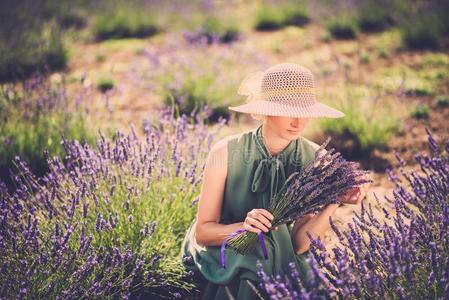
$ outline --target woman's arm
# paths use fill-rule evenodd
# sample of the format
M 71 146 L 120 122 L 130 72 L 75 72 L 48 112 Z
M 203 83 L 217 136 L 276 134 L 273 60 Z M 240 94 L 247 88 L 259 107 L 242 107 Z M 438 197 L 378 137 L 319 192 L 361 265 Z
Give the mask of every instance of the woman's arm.
M 325 206 L 324 209 L 315 215 L 313 214 L 308 214 L 303 217 L 299 220 L 295 222 L 295 225 L 292 231 L 293 243 L 294 249 L 297 254 L 302 254 L 309 250 L 310 245 L 310 241 L 306 233 L 308 230 L 315 240 L 319 235 L 321 240 L 324 240 L 324 236 L 327 231 L 330 227 L 329 219 L 328 218 L 333 215 L 339 204 L 333 203 Z
M 197 244 L 204 246 L 216 246 L 220 245 L 228 235 L 239 229 L 243 228 L 243 222 L 228 224 L 219 224 L 227 171 L 228 156 L 227 149 L 227 142 L 229 138 L 225 138 L 214 145 L 208 155 L 203 173 L 202 185 L 198 205 L 197 219 L 195 233 Z

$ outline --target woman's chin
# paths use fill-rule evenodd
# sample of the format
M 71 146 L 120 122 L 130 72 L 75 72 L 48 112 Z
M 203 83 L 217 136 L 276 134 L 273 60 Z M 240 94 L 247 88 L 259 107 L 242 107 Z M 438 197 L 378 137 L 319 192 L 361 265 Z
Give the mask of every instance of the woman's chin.
M 290 138 L 296 138 L 300 136 L 301 131 L 295 131 L 287 130 L 287 134 L 289 137 Z

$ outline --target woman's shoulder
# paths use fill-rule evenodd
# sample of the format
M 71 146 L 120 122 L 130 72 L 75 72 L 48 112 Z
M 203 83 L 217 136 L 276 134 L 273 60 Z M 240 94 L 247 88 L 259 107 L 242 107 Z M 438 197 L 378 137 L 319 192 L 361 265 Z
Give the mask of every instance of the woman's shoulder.
M 222 138 L 213 144 L 212 148 L 211 146 L 211 151 L 216 152 L 223 154 L 227 152 L 227 146 L 229 142 L 237 142 L 241 141 L 246 137 L 247 137 L 253 133 L 255 129 L 249 129 L 238 133 L 232 134 Z
M 228 142 L 237 138 L 241 133 L 233 134 L 220 139 L 213 144 L 208 154 L 208 165 L 213 166 L 215 171 L 222 170 L 225 175 L 227 171 L 228 155 Z
M 246 130 L 246 131 L 234 134 L 229 135 L 220 139 L 213 144 L 208 154 L 208 165 L 213 167 L 216 172 L 220 171 L 224 174 L 227 174 L 228 160 L 229 162 L 228 155 L 235 155 L 234 151 L 241 149 L 241 147 L 245 147 L 241 143 L 248 140 L 248 139 L 244 137 L 248 137 L 248 134 L 252 134 L 252 130 Z M 232 143 L 230 147 L 228 147 L 229 143 Z
M 214 143 L 211 148 L 211 152 L 217 153 L 218 152 L 222 153 L 227 151 L 227 145 L 229 141 L 235 139 L 236 137 L 237 136 L 241 134 L 235 134 L 233 135 L 227 136 L 223 138 L 222 138 Z

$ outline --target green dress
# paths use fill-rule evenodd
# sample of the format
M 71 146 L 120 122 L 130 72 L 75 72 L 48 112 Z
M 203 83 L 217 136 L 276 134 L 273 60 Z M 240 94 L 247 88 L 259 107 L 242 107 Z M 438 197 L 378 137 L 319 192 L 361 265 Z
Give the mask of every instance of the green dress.
M 312 162 L 319 145 L 301 136 L 293 141 L 277 155 L 273 156 L 269 153 L 262 136 L 262 124 L 256 128 L 242 133 L 228 140 L 228 154 L 227 175 L 223 200 L 220 223 L 227 224 L 244 221 L 248 212 L 254 208 L 268 208 L 269 199 L 280 189 L 290 174 Z M 257 274 L 256 261 L 261 261 L 264 272 L 271 276 L 290 272 L 289 263 L 294 261 L 301 277 L 305 278 L 311 269 L 305 259 L 310 253 L 296 254 L 293 248 L 291 237 L 293 223 L 280 225 L 277 230 L 267 232 L 263 234 L 268 255 L 268 259 L 264 258 L 263 252 L 259 243 L 249 255 L 240 255 L 227 246 L 225 252 L 226 268 L 221 267 L 220 246 L 201 246 L 196 243 L 194 235 L 195 231 L 196 219 L 194 219 L 187 231 L 181 249 L 181 257 L 186 269 L 201 274 L 206 283 L 202 289 L 202 299 L 229 299 L 228 292 L 236 299 L 260 299 L 246 281 L 250 280 L 257 288 L 260 280 Z

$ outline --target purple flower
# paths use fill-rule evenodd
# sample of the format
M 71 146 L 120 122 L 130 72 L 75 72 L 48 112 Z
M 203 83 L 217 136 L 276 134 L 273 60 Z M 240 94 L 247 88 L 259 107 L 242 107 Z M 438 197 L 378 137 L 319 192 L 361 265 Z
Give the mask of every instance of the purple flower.
M 323 295 L 326 297 L 387 299 L 391 298 L 410 299 L 435 297 L 444 299 L 449 290 L 449 257 L 448 253 L 449 241 L 446 234 L 449 230 L 448 214 L 449 208 L 447 200 L 449 180 L 449 148 L 440 146 L 427 129 L 429 137 L 430 156 L 415 155 L 422 171 L 419 175 L 415 170 L 405 170 L 405 161 L 397 155 L 401 164 L 399 170 L 407 182 L 403 182 L 390 170 L 387 175 L 395 182 L 394 199 L 385 201 L 383 205 L 393 203 L 393 214 L 382 207 L 383 214 L 390 223 L 377 219 L 370 204 L 368 210 L 362 205 L 361 215 L 356 213 L 352 223 L 348 223 L 348 230 L 341 232 L 329 218 L 332 230 L 336 233 L 344 249 L 335 246 L 331 250 L 334 254 L 334 259 L 331 263 L 328 259 L 329 255 L 319 240 L 315 240 L 309 235 L 311 242 L 310 251 L 312 255 L 308 260 L 314 274 L 301 285 L 288 286 L 289 293 L 296 292 L 296 299 L 304 299 L 317 298 Z M 272 299 L 277 299 L 278 288 L 282 283 L 298 281 L 298 270 L 291 270 L 287 280 L 258 273 L 264 289 Z M 380 200 L 376 198 L 380 205 Z M 319 264 L 320 268 L 315 268 Z

